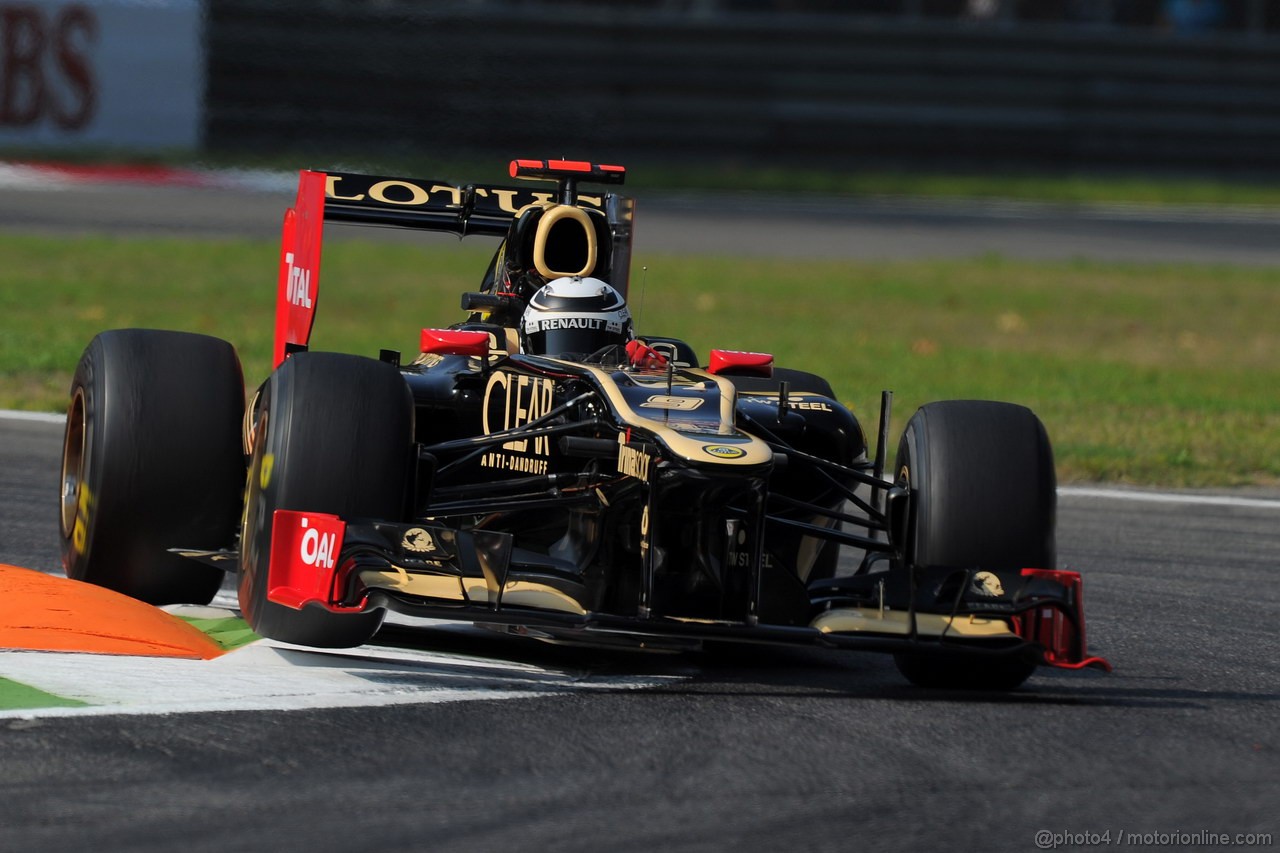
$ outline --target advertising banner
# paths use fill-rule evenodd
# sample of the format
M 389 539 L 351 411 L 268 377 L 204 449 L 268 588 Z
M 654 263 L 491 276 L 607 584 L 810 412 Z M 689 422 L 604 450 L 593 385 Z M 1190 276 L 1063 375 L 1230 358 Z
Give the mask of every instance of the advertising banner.
M 0 0 L 0 146 L 79 148 L 118 147 L 153 149 L 194 148 L 200 143 L 205 65 L 203 57 L 202 0 Z

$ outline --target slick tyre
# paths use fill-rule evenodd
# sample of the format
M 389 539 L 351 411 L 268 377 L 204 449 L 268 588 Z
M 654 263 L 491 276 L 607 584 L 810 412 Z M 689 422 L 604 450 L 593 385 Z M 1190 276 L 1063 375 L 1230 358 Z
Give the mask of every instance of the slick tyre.
M 299 353 L 290 357 L 264 384 L 254 417 L 253 450 L 248 476 L 242 532 L 238 593 L 242 612 L 255 632 L 280 641 L 319 647 L 354 647 L 371 640 L 382 622 L 382 610 L 359 613 L 335 613 L 314 605 L 298 610 L 270 601 L 267 595 L 273 512 L 280 509 L 333 513 L 347 520 L 366 518 L 393 521 L 403 518 L 413 432 L 413 408 L 410 390 L 394 366 L 365 358 L 331 353 Z
M 175 547 L 212 551 L 233 546 L 246 468 L 240 436 L 245 396 L 241 367 L 232 345 L 216 338 L 180 332 L 128 329 L 105 332 L 95 337 L 84 352 L 73 377 L 62 458 L 60 530 L 63 567 L 69 577 L 103 586 L 154 604 L 210 602 L 222 582 L 222 571 L 168 552 Z
M 1030 409 L 1012 404 L 986 401 L 946 401 L 925 405 L 910 419 L 900 443 L 896 464 L 898 482 L 909 487 L 911 497 L 906 527 L 905 555 L 908 563 L 923 566 L 980 567 L 996 570 L 1016 570 L 1026 567 L 1054 568 L 1056 564 L 1055 532 L 1056 484 L 1051 446 L 1042 423 Z M 909 681 L 920 686 L 1004 690 L 1016 688 L 1035 670 L 1036 662 L 1018 657 L 896 654 L 897 667 Z

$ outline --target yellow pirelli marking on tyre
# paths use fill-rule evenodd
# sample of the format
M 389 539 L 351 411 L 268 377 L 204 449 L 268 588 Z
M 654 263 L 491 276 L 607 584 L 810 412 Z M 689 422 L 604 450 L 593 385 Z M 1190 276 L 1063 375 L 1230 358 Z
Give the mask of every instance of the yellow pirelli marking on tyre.
M 86 551 L 88 531 L 94 500 L 90 488 L 82 482 L 78 490 L 76 517 L 72 533 L 72 543 L 75 551 L 82 554 Z
M 274 455 L 269 453 L 263 455 L 260 468 L 259 479 L 259 485 L 261 490 L 267 490 L 272 476 L 274 464 Z

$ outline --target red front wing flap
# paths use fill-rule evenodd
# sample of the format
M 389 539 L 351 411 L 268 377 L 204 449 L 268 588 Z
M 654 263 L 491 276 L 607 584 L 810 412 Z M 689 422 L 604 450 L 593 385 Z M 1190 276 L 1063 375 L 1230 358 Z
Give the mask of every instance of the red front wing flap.
M 1065 587 L 1068 593 L 1066 607 L 1056 602 L 1048 603 L 1027 611 L 1013 620 L 1015 631 L 1025 640 L 1039 644 L 1044 648 L 1043 661 L 1046 665 L 1068 669 L 1096 668 L 1110 673 L 1112 665 L 1102 657 L 1088 655 L 1083 607 L 1081 574 L 1071 571 L 1027 568 L 1022 570 L 1023 577 L 1047 580 Z

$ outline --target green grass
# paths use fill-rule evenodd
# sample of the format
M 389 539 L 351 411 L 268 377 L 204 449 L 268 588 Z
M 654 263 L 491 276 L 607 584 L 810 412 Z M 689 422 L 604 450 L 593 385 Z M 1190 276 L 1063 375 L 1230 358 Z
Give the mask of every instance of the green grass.
M 7 710 L 34 709 L 42 709 L 56 707 L 86 707 L 87 703 L 54 695 L 30 686 L 0 677 L 0 709 Z
M 235 616 L 207 618 L 180 616 L 181 619 L 204 633 L 225 651 L 230 651 L 259 640 L 260 636 L 253 632 L 246 620 Z
M 866 196 L 894 196 L 966 199 L 1014 200 L 1066 204 L 1096 204 L 1119 203 L 1158 205 L 1280 205 L 1280 182 L 1187 176 L 1110 175 L 1099 173 L 939 172 L 871 169 L 854 171 L 810 170 L 795 168 L 776 169 L 718 164 L 699 169 L 658 164 L 649 169 L 639 167 L 628 174 L 628 186 L 664 189 L 688 189 Z
M 873 431 L 880 389 L 895 391 L 894 437 L 917 406 L 934 399 L 987 398 L 1025 403 L 1041 414 L 1055 443 L 1061 479 L 1189 486 L 1280 483 L 1280 282 L 1280 270 L 1206 266 L 1014 261 L 995 256 L 971 260 L 903 262 L 767 262 L 649 256 L 635 259 L 650 268 L 642 295 L 638 282 L 631 298 L 641 331 L 684 337 L 704 354 L 711 348 L 772 350 L 780 364 L 821 372 Z M 37 238 L 0 235 L 0 407 L 60 411 L 79 352 L 98 330 L 129 326 L 173 328 L 218 335 L 235 343 L 252 388 L 270 369 L 277 248 L 265 242 Z M 375 355 L 383 347 L 412 352 L 421 326 L 444 325 L 459 319 L 458 293 L 475 287 L 493 244 L 477 240 L 458 247 L 426 248 L 397 244 L 335 242 L 327 245 L 314 347 Z
M 741 192 L 850 196 L 876 196 L 1029 201 L 1070 205 L 1107 204 L 1175 205 L 1255 205 L 1280 206 L 1280 181 L 1256 177 L 1236 178 L 1187 174 L 1157 175 L 1138 172 L 956 171 L 860 167 L 844 169 L 764 166 L 750 161 L 715 160 L 691 164 L 684 158 L 679 161 L 628 161 L 626 190 Z M 455 155 L 370 160 L 367 156 L 286 153 L 258 159 L 251 164 L 266 169 L 296 170 L 301 163 L 317 168 L 476 182 L 511 183 L 507 170 L 508 159 L 499 156 L 459 158 Z M 211 167 L 243 167 L 244 159 L 213 156 L 204 162 Z

